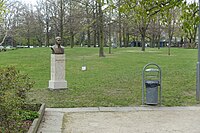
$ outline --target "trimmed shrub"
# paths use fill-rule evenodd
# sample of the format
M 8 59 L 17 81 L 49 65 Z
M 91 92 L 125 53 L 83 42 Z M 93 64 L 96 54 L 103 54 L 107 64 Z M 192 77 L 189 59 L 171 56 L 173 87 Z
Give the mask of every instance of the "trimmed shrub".
M 8 133 L 17 132 L 24 132 L 22 126 L 23 128 L 23 123 L 24 115 L 21 115 L 23 105 L 25 104 L 26 94 L 33 86 L 33 83 L 27 75 L 21 73 L 13 67 L 7 67 L 5 68 L 0 68 L 0 131 Z

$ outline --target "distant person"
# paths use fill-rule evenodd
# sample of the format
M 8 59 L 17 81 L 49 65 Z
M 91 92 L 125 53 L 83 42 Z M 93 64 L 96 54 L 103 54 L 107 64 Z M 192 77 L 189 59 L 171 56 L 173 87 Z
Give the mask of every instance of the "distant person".
M 61 45 L 61 37 L 56 37 L 55 40 L 55 46 L 54 44 L 51 48 L 52 52 L 52 54 L 64 54 L 64 49 Z

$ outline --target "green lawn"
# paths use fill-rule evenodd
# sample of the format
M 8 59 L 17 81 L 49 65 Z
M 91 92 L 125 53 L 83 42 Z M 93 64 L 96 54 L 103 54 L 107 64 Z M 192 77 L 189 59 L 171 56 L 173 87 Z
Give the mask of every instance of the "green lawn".
M 34 87 L 29 94 L 29 100 L 36 102 L 42 102 L 46 103 L 48 107 L 71 107 L 104 106 L 137 106 L 141 105 L 142 79 L 142 70 L 145 65 L 150 62 L 154 62 L 161 66 L 162 71 L 163 99 L 163 106 L 180 106 L 193 105 L 197 104 L 196 99 L 196 73 L 197 53 L 197 49 L 179 49 L 175 48 L 171 49 L 171 56 L 167 56 L 167 48 L 159 49 L 147 48 L 145 52 L 142 52 L 140 48 L 118 48 L 112 50 L 112 54 L 108 54 L 108 48 L 104 48 L 106 58 L 98 58 L 98 48 L 65 48 L 66 60 L 66 79 L 68 83 L 68 90 L 52 91 L 47 89 L 50 78 L 50 56 L 51 52 L 50 48 L 34 48 L 32 49 L 20 49 L 4 52 L 0 52 L 0 66 L 2 67 L 12 65 L 14 66 L 22 72 L 28 74 L 31 79 L 35 81 Z M 81 67 L 85 63 L 87 67 L 87 71 L 81 71 Z

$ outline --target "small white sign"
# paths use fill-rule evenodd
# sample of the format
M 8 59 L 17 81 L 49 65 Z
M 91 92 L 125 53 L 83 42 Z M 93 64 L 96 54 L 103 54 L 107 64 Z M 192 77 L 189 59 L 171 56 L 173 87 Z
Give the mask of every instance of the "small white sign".
M 82 66 L 82 71 L 86 71 L 87 70 L 86 66 Z

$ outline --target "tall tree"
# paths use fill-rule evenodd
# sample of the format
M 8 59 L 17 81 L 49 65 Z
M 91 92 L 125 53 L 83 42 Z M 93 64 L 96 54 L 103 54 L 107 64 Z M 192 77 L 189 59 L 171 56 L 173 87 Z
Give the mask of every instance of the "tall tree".
M 165 25 L 168 37 L 168 42 L 169 40 L 168 47 L 168 55 L 172 54 L 171 53 L 170 50 L 172 42 L 172 39 L 174 34 L 176 22 L 177 21 L 176 19 L 177 13 L 176 13 L 178 9 L 179 8 L 170 8 L 163 12 L 164 13 L 163 18 L 164 22 L 163 20 L 163 23 Z
M 99 51 L 99 57 L 104 57 L 105 56 L 104 53 L 104 48 L 103 50 L 104 44 L 104 28 L 103 30 L 104 26 L 103 14 L 102 7 L 104 3 L 104 0 L 99 0 L 98 3 L 98 20 L 99 32 L 98 36 L 99 34 L 99 40 L 100 44 Z
M 148 36 L 150 39 L 150 47 L 152 47 L 152 48 L 156 46 L 157 43 L 158 49 L 160 48 L 160 44 L 158 43 L 160 43 L 161 29 L 160 14 L 158 14 L 153 18 L 152 19 L 149 26 L 148 32 Z
M 121 11 L 126 12 L 126 13 L 131 11 L 132 15 L 131 19 L 135 25 L 137 25 L 138 28 L 140 33 L 142 45 L 142 51 L 145 51 L 145 39 L 147 30 L 151 20 L 156 14 L 165 10 L 173 7 L 179 4 L 182 0 L 156 0 L 158 1 L 152 0 L 136 0 L 128 1 L 130 0 L 125 0 L 125 2 L 121 7 Z
M 62 43 L 63 43 L 63 38 L 64 38 L 63 34 L 64 30 L 63 28 L 64 20 L 63 21 L 64 17 L 64 4 L 63 0 L 60 0 L 60 14 L 59 12 L 60 16 L 60 36 L 62 40 Z M 62 45 L 63 45 L 63 44 L 62 44 Z
M 108 23 L 108 34 L 109 38 L 108 36 L 109 48 L 109 54 L 113 53 L 111 51 L 112 40 L 111 42 L 112 30 L 112 22 L 113 24 L 112 19 L 112 13 L 110 10 L 109 14 Z
M 91 26 L 90 22 L 91 24 L 90 19 L 90 14 L 89 9 L 90 11 L 89 6 L 90 1 L 88 0 L 87 0 L 85 4 L 86 6 L 86 17 L 87 21 L 86 19 L 87 27 L 87 46 L 90 47 L 91 43 L 91 36 L 90 32 L 92 31 L 90 31 L 91 27 L 90 24 Z
M 49 38 L 49 33 L 50 23 L 49 25 L 50 20 L 49 11 L 49 7 L 48 0 L 45 0 L 45 16 L 46 14 L 45 19 L 45 26 L 46 24 L 45 32 L 46 30 L 45 39 L 45 46 L 49 46 L 49 42 L 50 36 Z
M 4 0 L 0 0 L 0 21 L 2 21 L 3 15 L 4 15 L 6 11 L 5 2 Z M 2 40 L 0 43 L 1 46 L 3 44 L 5 39 L 7 35 L 7 31 L 6 31 Z M 5 29 L 3 27 L 0 28 Z M 3 31 L 2 29 L 1 32 Z
M 119 21 L 118 19 L 119 23 L 118 21 L 119 25 L 119 46 L 122 47 L 122 13 L 120 9 L 121 4 L 121 0 L 118 0 L 118 10 L 119 8 L 118 13 L 118 17 Z
M 97 1 L 95 0 L 93 0 L 92 10 L 92 14 L 93 18 L 92 16 L 93 22 L 92 26 L 93 30 L 93 39 L 94 47 L 96 47 L 97 43 L 97 19 L 96 21 L 97 15 L 97 5 L 96 7 L 97 3 L 96 5 Z
M 194 2 L 190 4 L 188 4 L 185 2 L 182 9 L 182 19 L 183 25 L 182 27 L 186 35 L 186 37 L 189 41 L 189 47 L 190 47 L 194 48 L 196 45 L 195 40 L 196 42 L 197 30 L 198 26 L 200 22 L 200 18 L 198 14 L 198 4 L 195 2 Z

